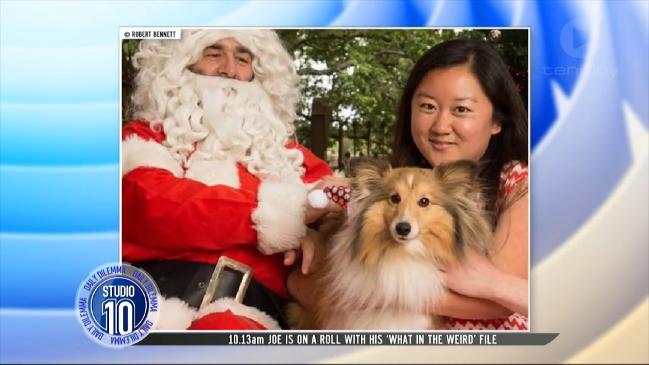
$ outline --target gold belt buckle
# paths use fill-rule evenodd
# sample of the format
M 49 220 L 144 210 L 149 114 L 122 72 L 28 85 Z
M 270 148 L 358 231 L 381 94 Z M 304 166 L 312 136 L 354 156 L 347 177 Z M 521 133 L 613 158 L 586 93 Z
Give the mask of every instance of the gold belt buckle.
M 252 268 L 244 264 L 225 256 L 221 256 L 216 265 L 200 307 L 202 309 L 210 304 L 212 301 L 218 286 L 220 276 L 226 267 L 239 272 L 243 274 L 235 299 L 237 302 L 242 303 L 246 292 L 251 280 Z

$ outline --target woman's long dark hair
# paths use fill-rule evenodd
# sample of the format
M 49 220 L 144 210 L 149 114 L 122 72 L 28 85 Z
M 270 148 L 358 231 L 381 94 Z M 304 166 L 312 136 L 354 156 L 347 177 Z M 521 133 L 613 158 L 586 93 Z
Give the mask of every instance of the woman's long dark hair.
M 395 138 L 393 146 L 392 164 L 396 167 L 405 166 L 430 167 L 430 165 L 420 152 L 414 142 L 411 133 L 411 103 L 415 91 L 426 74 L 432 70 L 464 65 L 468 65 L 493 106 L 493 119 L 502 124 L 501 132 L 491 137 L 486 151 L 481 161 L 483 167 L 481 178 L 485 184 L 486 210 L 494 214 L 500 171 L 505 163 L 513 160 L 528 161 L 528 130 L 527 111 L 513 80 L 498 52 L 487 42 L 472 40 L 462 40 L 458 39 L 441 43 L 433 47 L 422 56 L 411 71 L 402 96 L 395 129 Z

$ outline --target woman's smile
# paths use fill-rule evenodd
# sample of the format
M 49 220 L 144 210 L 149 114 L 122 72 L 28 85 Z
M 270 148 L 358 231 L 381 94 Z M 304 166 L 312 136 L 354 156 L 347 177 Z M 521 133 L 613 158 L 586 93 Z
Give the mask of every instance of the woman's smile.
M 439 151 L 444 151 L 456 145 L 456 143 L 440 140 L 435 139 L 431 139 L 430 142 L 433 149 Z

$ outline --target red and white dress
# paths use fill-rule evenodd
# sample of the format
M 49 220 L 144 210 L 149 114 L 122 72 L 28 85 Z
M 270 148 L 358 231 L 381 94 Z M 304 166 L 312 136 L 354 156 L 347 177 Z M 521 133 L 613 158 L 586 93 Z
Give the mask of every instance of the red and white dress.
M 470 319 L 448 318 L 447 323 L 448 329 L 455 330 L 529 330 L 528 317 L 515 313 L 506 318 L 485 320 L 487 319 Z M 496 202 L 496 215 L 498 216 L 503 205 L 512 194 L 523 184 L 527 183 L 528 177 L 528 172 L 527 163 L 520 161 L 511 161 L 503 166 L 500 173 L 498 194 Z
M 286 283 L 288 269 L 283 264 L 283 252 L 287 246 L 297 247 L 305 231 L 304 221 L 294 217 L 303 217 L 303 210 L 306 199 L 306 184 L 314 183 L 333 172 L 328 165 L 298 143 L 289 143 L 286 148 L 299 150 L 303 155 L 305 172 L 298 187 L 280 182 L 261 181 L 238 162 L 233 162 L 211 177 L 224 178 L 222 183 L 208 184 L 187 176 L 194 176 L 173 158 L 168 148 L 163 145 L 165 138 L 163 131 L 150 128 L 149 123 L 141 120 L 130 122 L 124 126 L 122 133 L 122 259 L 127 262 L 154 260 L 176 260 L 215 264 L 222 255 L 251 266 L 254 279 L 278 295 L 288 298 Z M 276 322 L 263 312 L 226 298 L 215 302 L 207 310 L 200 313 L 190 308 L 178 299 L 168 300 L 161 304 L 161 324 L 158 329 L 250 329 L 279 328 Z

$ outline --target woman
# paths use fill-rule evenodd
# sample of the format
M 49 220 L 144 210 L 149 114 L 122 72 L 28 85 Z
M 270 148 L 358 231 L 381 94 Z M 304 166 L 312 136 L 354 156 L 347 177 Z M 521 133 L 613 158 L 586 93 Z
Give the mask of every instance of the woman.
M 449 317 L 448 328 L 467 329 L 527 329 L 527 290 L 528 268 L 528 205 L 527 172 L 528 150 L 527 133 L 528 125 L 525 107 L 513 81 L 497 51 L 485 42 L 469 40 L 452 40 L 435 46 L 422 56 L 412 70 L 403 93 L 397 122 L 392 162 L 395 167 L 409 166 L 430 167 L 458 160 L 478 160 L 484 168 L 481 177 L 485 185 L 482 197 L 484 208 L 493 217 L 496 245 L 491 251 L 491 261 L 471 252 L 461 266 L 448 268 L 444 280 L 450 290 L 435 309 L 436 314 Z
M 443 279 L 449 290 L 434 308 L 435 314 L 448 317 L 448 327 L 454 329 L 527 329 L 528 225 L 527 163 L 528 159 L 526 110 L 514 83 L 498 53 L 488 43 L 468 40 L 454 40 L 439 44 L 422 56 L 411 72 L 402 96 L 396 127 L 392 161 L 394 167 L 413 166 L 427 168 L 459 160 L 479 161 L 484 168 L 481 177 L 485 184 L 481 199 L 485 209 L 493 217 L 494 233 L 497 244 L 491 251 L 490 260 L 470 251 L 461 266 L 446 268 Z M 311 283 L 305 274 L 309 267 L 302 265 L 302 273 L 295 271 L 289 277 L 288 288 L 290 293 L 308 308 L 315 299 L 310 294 Z M 317 240 L 317 236 L 309 235 L 307 242 Z

